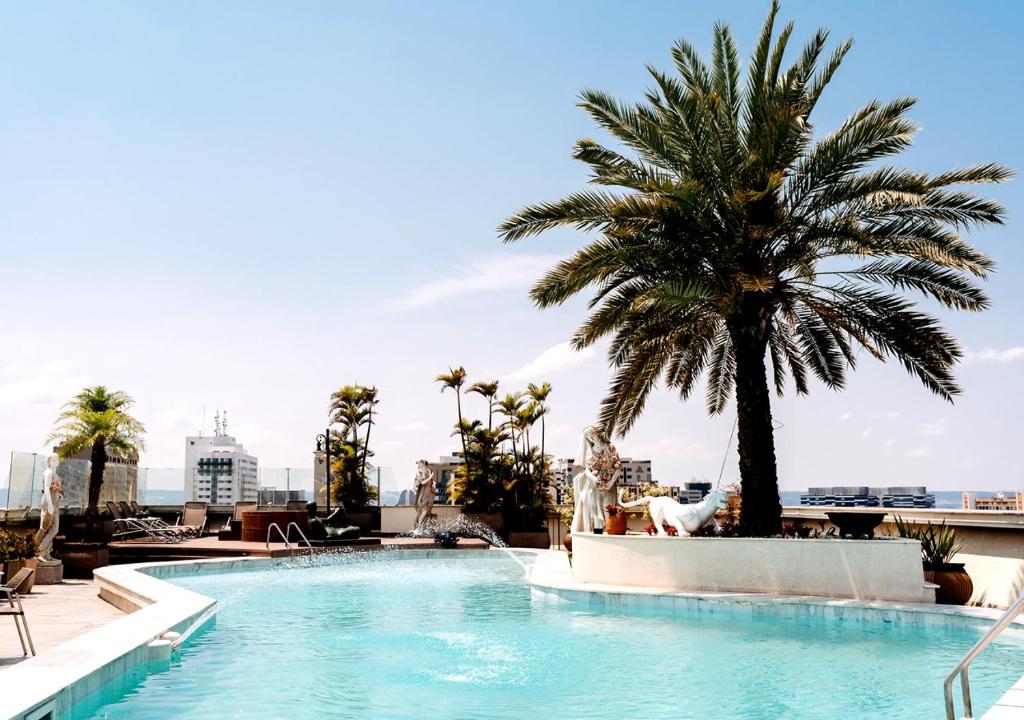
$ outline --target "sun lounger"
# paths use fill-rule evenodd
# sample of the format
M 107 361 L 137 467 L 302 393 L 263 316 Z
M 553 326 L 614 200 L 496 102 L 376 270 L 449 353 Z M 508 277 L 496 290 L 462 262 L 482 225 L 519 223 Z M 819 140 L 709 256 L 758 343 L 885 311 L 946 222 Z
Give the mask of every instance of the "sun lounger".
M 106 501 L 106 506 L 113 516 L 115 532 L 113 538 L 115 540 L 128 540 L 145 538 L 162 542 L 177 542 L 184 538 L 182 533 L 160 521 L 154 519 L 126 516 L 125 511 L 116 503 L 112 501 Z
M 204 502 L 185 502 L 182 515 L 179 515 L 175 524 L 171 528 L 176 530 L 180 530 L 189 535 L 195 537 L 200 537 L 205 533 L 208 520 L 207 515 L 208 504 Z

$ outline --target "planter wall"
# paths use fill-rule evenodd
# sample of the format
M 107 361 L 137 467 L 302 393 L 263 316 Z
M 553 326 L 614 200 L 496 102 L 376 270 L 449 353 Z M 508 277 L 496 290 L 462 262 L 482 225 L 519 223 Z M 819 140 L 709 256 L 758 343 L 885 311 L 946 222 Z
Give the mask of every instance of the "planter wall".
M 546 529 L 542 531 L 533 531 L 511 532 L 508 538 L 508 546 L 518 548 L 550 549 L 551 543 L 550 535 Z
M 414 506 L 403 505 L 401 506 L 382 506 L 381 511 L 381 533 L 386 534 L 397 534 L 412 531 L 417 511 Z M 452 520 L 461 515 L 461 506 L 443 505 L 434 505 L 432 512 L 436 515 L 440 521 Z
M 659 588 L 680 591 L 752 592 L 785 595 L 806 595 L 892 601 L 935 602 L 934 590 L 925 584 L 918 542 L 899 539 L 855 540 L 819 539 L 651 537 L 636 535 L 616 536 L 573 533 L 573 575 L 578 582 Z

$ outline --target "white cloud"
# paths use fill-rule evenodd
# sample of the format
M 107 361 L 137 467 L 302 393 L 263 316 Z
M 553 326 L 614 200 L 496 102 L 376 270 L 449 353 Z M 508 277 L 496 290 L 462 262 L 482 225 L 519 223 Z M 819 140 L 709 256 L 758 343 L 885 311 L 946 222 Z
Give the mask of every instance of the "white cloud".
M 922 434 L 928 436 L 937 436 L 944 435 L 947 429 L 945 418 L 941 418 L 933 422 L 926 423 L 923 427 L 921 431 Z
M 426 431 L 430 429 L 429 425 L 421 421 L 411 421 L 411 422 L 395 425 L 394 429 L 399 432 L 417 433 Z
M 931 451 L 930 446 L 921 446 L 923 447 L 913 448 L 907 452 L 907 458 L 917 458 L 924 457 L 930 455 Z
M 870 437 L 872 433 L 872 428 L 869 427 L 864 429 L 861 433 L 861 437 L 866 439 Z
M 895 445 L 896 441 L 894 437 L 888 437 L 883 444 L 884 447 L 889 448 L 893 447 Z
M 1016 346 L 1002 350 L 997 350 L 993 348 L 985 348 L 979 351 L 969 351 L 965 353 L 963 364 L 982 363 L 1007 364 L 1018 361 L 1024 360 L 1024 346 Z
M 571 348 L 569 342 L 563 342 L 548 348 L 532 361 L 509 373 L 501 378 L 501 382 L 541 381 L 546 380 L 549 375 L 577 366 L 595 357 L 597 352 L 592 346 L 577 352 Z
M 639 459 L 681 458 L 698 459 L 704 459 L 720 452 L 712 449 L 700 442 L 687 442 L 677 437 L 666 436 L 658 438 L 651 441 L 635 443 L 624 443 L 618 449 L 621 455 Z
M 852 416 L 852 412 L 848 411 L 840 415 L 839 418 L 841 421 L 845 421 L 850 419 Z
M 412 289 L 393 302 L 389 308 L 393 311 L 410 310 L 464 295 L 528 287 L 534 283 L 559 260 L 558 256 L 542 255 L 502 254 L 479 259 L 466 266 L 456 266 L 439 279 L 433 280 Z

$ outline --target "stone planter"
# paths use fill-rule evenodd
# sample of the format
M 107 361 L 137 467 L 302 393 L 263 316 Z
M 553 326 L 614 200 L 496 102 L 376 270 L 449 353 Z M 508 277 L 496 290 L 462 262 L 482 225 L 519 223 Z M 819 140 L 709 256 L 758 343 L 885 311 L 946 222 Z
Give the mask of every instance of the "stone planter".
M 974 587 L 970 575 L 966 572 L 964 564 L 952 563 L 936 566 L 924 564 L 924 576 L 926 581 L 938 585 L 936 592 L 936 602 L 941 604 L 960 605 L 965 605 L 972 596 Z
M 109 565 L 109 552 L 105 544 L 99 543 L 77 542 L 66 542 L 61 546 L 59 557 L 63 562 L 65 578 L 91 579 L 93 575 L 93 570 Z
M 573 576 L 578 582 L 664 589 L 677 592 L 698 591 L 798 595 L 911 602 L 935 602 L 934 590 L 926 584 L 921 562 L 919 542 L 897 538 L 868 540 L 755 538 L 674 537 L 573 533 Z
M 549 549 L 551 544 L 550 536 L 547 530 L 541 531 L 528 531 L 510 532 L 507 544 L 511 547 L 542 549 Z
M 503 519 L 500 513 L 463 513 L 468 519 L 482 523 L 492 528 L 496 533 L 500 534 L 503 529 Z

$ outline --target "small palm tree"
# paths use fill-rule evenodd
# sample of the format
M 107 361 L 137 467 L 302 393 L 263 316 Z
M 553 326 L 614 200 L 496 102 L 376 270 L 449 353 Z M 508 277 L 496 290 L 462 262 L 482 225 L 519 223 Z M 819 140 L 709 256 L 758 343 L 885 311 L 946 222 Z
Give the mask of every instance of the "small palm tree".
M 507 393 L 497 404 L 500 410 L 506 419 L 501 427 L 508 431 L 508 437 L 511 442 L 513 450 L 513 458 L 518 462 L 518 458 L 516 446 L 516 437 L 518 417 L 520 411 L 525 403 L 522 393 Z
M 527 393 L 538 406 L 538 412 L 541 422 L 541 430 L 542 432 L 540 449 L 543 467 L 543 471 L 546 476 L 547 462 L 545 451 L 546 425 L 545 417 L 549 410 L 546 404 L 547 399 L 551 392 L 553 386 L 548 382 L 544 382 L 539 385 L 530 383 L 527 389 Z
M 492 382 L 479 382 L 475 383 L 468 388 L 466 392 L 472 392 L 478 394 L 487 399 L 488 403 L 488 429 L 492 429 L 492 424 L 494 399 L 497 394 L 499 385 L 497 380 Z
M 48 440 L 57 444 L 57 453 L 62 459 L 73 458 L 89 448 L 91 462 L 88 489 L 87 515 L 92 518 L 98 515 L 98 506 L 105 467 L 111 453 L 125 459 L 136 460 L 144 445 L 141 435 L 145 432 L 143 424 L 128 414 L 135 402 L 127 392 L 109 390 L 103 385 L 84 389 L 65 405 Z
M 460 434 L 463 451 L 463 461 L 467 466 L 467 473 L 469 469 L 468 464 L 466 434 L 463 428 L 463 416 L 461 410 L 461 396 L 462 388 L 466 382 L 467 374 L 464 367 L 460 367 L 456 368 L 450 368 L 448 373 L 436 376 L 435 381 L 441 384 L 441 390 L 442 394 L 446 389 L 453 389 L 456 395 L 458 418 L 456 425 Z
M 373 424 L 373 413 L 379 401 L 377 387 L 368 387 L 357 384 L 344 386 L 332 394 L 329 409 L 331 423 L 341 425 L 341 430 L 335 434 L 339 447 L 345 446 L 336 453 L 332 450 L 332 454 L 336 459 L 338 483 L 338 493 L 349 493 L 347 504 L 352 507 L 360 507 L 368 496 L 364 488 L 367 483 L 366 474 L 369 456 L 373 454 L 369 446 L 370 435 Z M 365 426 L 365 438 L 360 438 L 360 430 Z
M 988 299 L 971 278 L 985 278 L 994 263 L 960 236 L 966 228 L 1003 222 L 1003 207 L 955 186 L 1007 180 L 1012 172 L 996 163 L 930 174 L 883 164 L 909 147 L 917 126 L 906 116 L 915 100 L 870 101 L 829 134 L 816 132 L 810 117 L 852 44 L 844 41 L 821 64 L 829 33 L 818 30 L 787 69 L 782 64 L 793 24 L 775 34 L 777 3 L 773 3 L 741 85 L 737 48 L 727 24 L 715 25 L 710 66 L 682 39 L 672 50 L 677 77 L 651 69 L 654 87 L 639 104 L 623 104 L 596 90 L 582 93 L 581 106 L 629 152 L 581 139 L 573 156 L 589 166 L 593 183 L 601 188 L 524 209 L 498 228 L 506 243 L 566 225 L 600 235 L 573 256 L 557 265 L 531 289 L 531 297 L 541 307 L 555 306 L 592 287 L 594 311 L 572 338 L 577 350 L 610 335 L 609 360 L 617 370 L 599 416 L 607 432 L 628 432 L 659 379 L 686 399 L 706 374 L 708 411 L 721 414 L 735 391 L 742 498 L 741 531 L 751 535 L 776 535 L 781 526 L 767 359 L 779 394 L 790 376 L 798 394 L 807 393 L 810 374 L 832 389 L 841 389 L 860 349 L 880 360 L 895 358 L 930 390 L 948 401 L 959 391 L 951 371 L 963 352 L 935 317 L 920 311 L 903 293 L 913 290 L 947 308 L 978 311 L 988 307 Z

